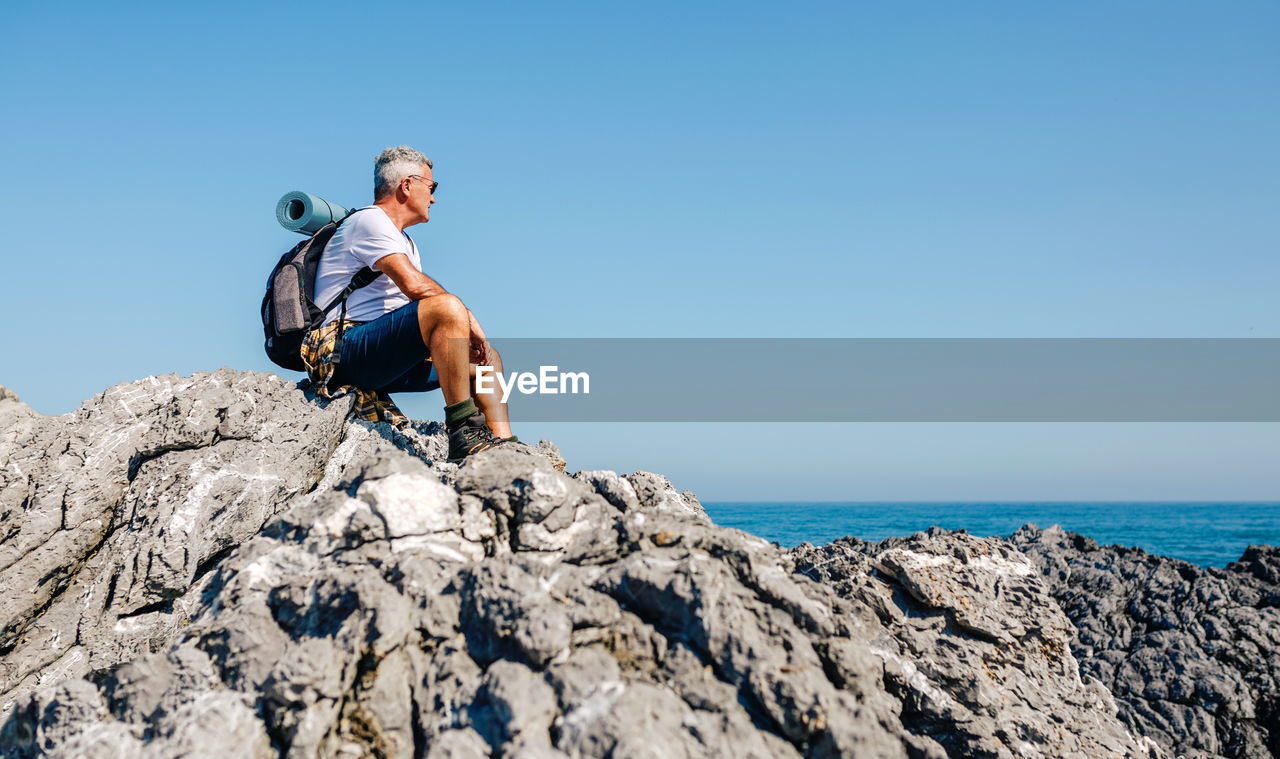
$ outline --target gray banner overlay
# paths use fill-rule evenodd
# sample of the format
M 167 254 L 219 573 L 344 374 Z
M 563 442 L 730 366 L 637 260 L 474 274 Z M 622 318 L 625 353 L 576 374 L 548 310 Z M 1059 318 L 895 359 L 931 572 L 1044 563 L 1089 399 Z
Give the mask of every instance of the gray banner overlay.
M 514 421 L 698 422 L 1280 422 L 1280 339 L 642 339 L 491 339 L 503 358 L 504 374 L 543 371 L 555 387 L 559 373 L 589 374 L 589 393 L 579 377 L 577 394 L 570 378 L 557 394 L 509 394 L 511 414 Z

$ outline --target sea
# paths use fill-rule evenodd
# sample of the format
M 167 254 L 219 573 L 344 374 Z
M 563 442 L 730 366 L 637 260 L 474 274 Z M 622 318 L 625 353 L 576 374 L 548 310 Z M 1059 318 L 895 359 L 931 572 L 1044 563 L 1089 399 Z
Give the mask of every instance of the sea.
M 705 502 L 703 506 L 716 524 L 740 529 L 789 548 L 804 542 L 820 545 L 848 535 L 875 542 L 891 536 L 905 536 L 936 526 L 952 530 L 963 529 L 974 535 L 1006 537 L 1029 522 L 1043 528 L 1055 524 L 1094 539 L 1100 544 L 1138 547 L 1150 553 L 1181 559 L 1205 567 L 1221 567 L 1238 559 L 1250 544 L 1280 545 L 1280 502 L 800 502 Z

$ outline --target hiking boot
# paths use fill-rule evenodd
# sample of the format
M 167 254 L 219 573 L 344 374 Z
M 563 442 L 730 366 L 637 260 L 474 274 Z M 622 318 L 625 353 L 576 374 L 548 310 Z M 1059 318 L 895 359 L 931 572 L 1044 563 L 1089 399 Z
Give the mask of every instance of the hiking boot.
M 447 462 L 452 463 L 459 463 L 468 456 L 494 447 L 508 441 L 493 434 L 489 428 L 483 413 L 478 412 L 447 428 L 449 445 Z

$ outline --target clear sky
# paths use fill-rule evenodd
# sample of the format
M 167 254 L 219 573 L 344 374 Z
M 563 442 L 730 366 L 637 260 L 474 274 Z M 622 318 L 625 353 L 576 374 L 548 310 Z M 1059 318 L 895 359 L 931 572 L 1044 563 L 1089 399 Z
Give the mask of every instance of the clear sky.
M 266 275 L 279 254 L 300 239 L 275 224 L 274 201 L 297 188 L 352 206 L 370 201 L 372 156 L 387 145 L 411 144 L 433 158 L 440 188 L 430 224 L 412 228 L 427 272 L 463 298 L 494 337 L 1280 337 L 1280 4 L 1191 2 L 1053 3 L 439 3 L 145 4 L 14 3 L 0 26 L 0 208 L 5 209 L 0 380 L 42 413 L 65 413 L 108 386 L 154 374 L 219 368 L 268 370 L 257 311 Z M 706 499 L 1280 499 L 1280 424 L 524 425 L 522 438 L 553 437 L 573 467 L 661 471 Z M 440 418 L 439 393 L 398 399 L 413 417 Z

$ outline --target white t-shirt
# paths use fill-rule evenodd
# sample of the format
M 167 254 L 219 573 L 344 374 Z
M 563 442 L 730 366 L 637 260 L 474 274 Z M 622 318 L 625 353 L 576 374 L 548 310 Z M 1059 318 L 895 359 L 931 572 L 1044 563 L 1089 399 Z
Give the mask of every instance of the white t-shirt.
M 315 303 L 322 308 L 339 294 L 362 267 L 368 266 L 376 270 L 375 263 L 386 255 L 404 253 L 416 268 L 421 270 L 419 251 L 409 236 L 398 229 L 383 210 L 376 206 L 368 206 L 351 216 L 339 226 L 322 255 L 317 273 Z M 347 300 L 347 317 L 349 321 L 365 322 L 372 321 L 409 303 L 409 299 L 385 273 L 365 287 L 355 290 Z M 324 324 L 336 321 L 341 312 L 340 304 L 328 313 Z

